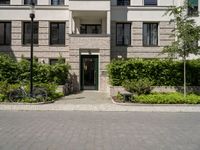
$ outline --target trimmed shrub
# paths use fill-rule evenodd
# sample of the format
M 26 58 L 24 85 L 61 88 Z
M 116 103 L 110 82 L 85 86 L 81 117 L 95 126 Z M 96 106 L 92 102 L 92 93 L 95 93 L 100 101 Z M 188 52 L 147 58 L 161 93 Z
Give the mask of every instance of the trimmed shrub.
M 151 93 L 153 94 L 146 95 L 142 95 L 134 97 L 133 96 L 133 101 L 138 103 L 153 104 L 200 104 L 200 96 L 194 94 L 190 94 L 185 97 L 187 98 L 184 98 L 184 95 L 180 93 Z
M 152 89 L 151 87 L 153 84 L 154 83 L 148 80 L 150 79 L 145 78 L 144 79 L 134 80 L 126 80 L 122 85 L 126 90 L 132 93 L 134 93 L 138 95 L 144 94 L 148 94 L 150 93 Z
M 150 81 L 152 81 L 154 86 L 182 86 L 183 84 L 183 65 L 182 61 L 175 61 L 167 59 L 162 60 L 160 59 L 123 59 L 119 60 L 113 60 L 107 67 L 109 78 L 110 84 L 114 86 L 120 86 L 127 80 L 138 80 L 142 78 L 146 78 Z M 194 86 L 200 86 L 200 60 L 191 60 L 187 62 L 187 85 Z

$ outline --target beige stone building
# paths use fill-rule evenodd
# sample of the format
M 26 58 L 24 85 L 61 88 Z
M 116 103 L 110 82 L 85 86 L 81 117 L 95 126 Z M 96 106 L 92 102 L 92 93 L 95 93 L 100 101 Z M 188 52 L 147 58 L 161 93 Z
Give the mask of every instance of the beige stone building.
M 71 72 L 74 76 L 76 80 L 76 87 L 80 90 L 97 90 L 107 92 L 109 88 L 107 81 L 106 65 L 114 58 L 121 58 L 140 57 L 145 58 L 166 57 L 160 54 L 163 47 L 175 40 L 169 36 L 174 28 L 174 24 L 169 23 L 171 16 L 163 16 L 170 5 L 182 5 L 184 0 L 33 0 L 36 4 L 35 8 L 34 39 L 34 54 L 38 59 L 38 61 L 51 64 L 55 63 L 60 55 L 72 66 Z M 0 0 L 0 52 L 8 53 L 20 61 L 22 55 L 28 59 L 30 56 L 30 20 L 29 16 L 30 12 L 30 0 Z M 192 12 L 198 11 L 198 1 L 193 0 L 195 8 Z

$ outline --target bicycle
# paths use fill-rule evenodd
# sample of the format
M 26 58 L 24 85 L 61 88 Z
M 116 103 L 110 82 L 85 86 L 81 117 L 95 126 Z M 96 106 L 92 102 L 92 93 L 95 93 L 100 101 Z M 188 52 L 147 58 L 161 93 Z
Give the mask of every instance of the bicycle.
M 47 98 L 47 94 L 46 90 L 45 90 L 42 88 L 34 87 L 33 90 L 32 96 L 25 91 L 25 87 L 21 84 L 19 88 L 14 90 L 9 93 L 9 101 L 12 102 L 18 102 L 18 101 L 23 99 L 26 98 L 31 98 L 35 99 L 40 102 L 46 102 Z
M 69 95 L 69 94 L 73 93 L 73 84 L 71 80 L 69 80 L 65 83 L 64 88 L 64 93 L 65 95 Z

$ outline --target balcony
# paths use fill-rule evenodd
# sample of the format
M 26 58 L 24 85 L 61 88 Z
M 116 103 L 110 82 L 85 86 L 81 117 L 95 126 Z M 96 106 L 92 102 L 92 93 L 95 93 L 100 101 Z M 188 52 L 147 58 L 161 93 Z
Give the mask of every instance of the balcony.
M 89 34 L 93 36 L 96 35 L 110 35 L 110 11 L 91 11 L 93 12 L 87 11 L 70 11 L 69 28 L 69 33 L 78 35 L 81 34 Z

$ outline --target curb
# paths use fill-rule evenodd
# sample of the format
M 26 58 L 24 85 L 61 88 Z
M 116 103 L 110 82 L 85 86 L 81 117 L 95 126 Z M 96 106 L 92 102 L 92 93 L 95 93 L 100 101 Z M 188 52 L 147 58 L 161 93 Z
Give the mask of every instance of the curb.
M 9 106 L 14 105 L 27 105 L 25 106 L 32 105 L 42 105 L 54 103 L 56 101 L 52 100 L 54 101 L 41 102 L 35 103 L 16 103 L 18 102 L 14 103 L 16 102 L 10 103 L 4 102 L 0 103 L 0 105 L 11 105 Z

